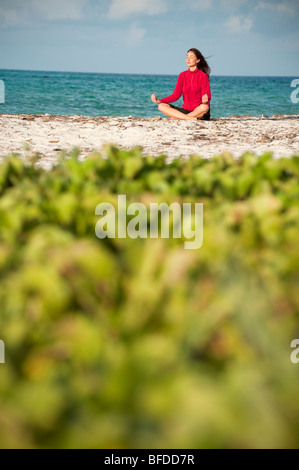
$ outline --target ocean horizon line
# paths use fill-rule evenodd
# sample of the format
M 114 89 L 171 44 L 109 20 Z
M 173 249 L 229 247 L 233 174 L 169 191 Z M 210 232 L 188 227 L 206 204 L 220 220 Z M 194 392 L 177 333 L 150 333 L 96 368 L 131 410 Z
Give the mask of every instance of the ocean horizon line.
M 26 69 L 2 68 L 0 68 L 0 72 L 2 71 L 19 72 L 58 73 L 65 73 L 87 75 L 115 75 L 144 76 L 155 76 L 162 77 L 160 76 L 171 77 L 176 76 L 181 72 L 170 74 L 146 73 L 121 72 L 89 72 L 79 71 L 57 70 L 48 70 Z M 240 78 L 298 78 L 298 76 L 294 75 L 242 75 L 215 74 L 211 73 L 211 76 L 216 77 L 226 77 L 231 78 L 233 77 Z

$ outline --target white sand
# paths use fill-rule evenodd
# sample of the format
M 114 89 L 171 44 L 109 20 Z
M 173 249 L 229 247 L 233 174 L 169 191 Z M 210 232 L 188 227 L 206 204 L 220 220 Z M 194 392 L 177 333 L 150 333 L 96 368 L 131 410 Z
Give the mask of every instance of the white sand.
M 93 150 L 102 151 L 103 146 L 109 142 L 126 149 L 136 146 L 142 147 L 144 154 L 157 155 L 162 153 L 168 155 L 170 161 L 174 157 L 186 157 L 195 153 L 207 158 L 224 151 L 230 151 L 236 158 L 246 151 L 252 151 L 259 155 L 266 151 L 271 151 L 275 157 L 288 156 L 295 154 L 299 155 L 299 115 L 263 117 L 235 116 L 227 118 L 215 118 L 210 121 L 177 121 L 164 118 L 102 117 L 65 116 L 49 115 L 0 115 L 0 127 L 1 131 L 0 148 L 0 158 L 12 152 L 16 152 L 25 158 L 35 152 L 41 153 L 40 165 L 45 168 L 50 168 L 55 162 L 60 150 L 64 149 L 69 151 L 75 146 L 80 148 L 82 157 L 84 157 Z

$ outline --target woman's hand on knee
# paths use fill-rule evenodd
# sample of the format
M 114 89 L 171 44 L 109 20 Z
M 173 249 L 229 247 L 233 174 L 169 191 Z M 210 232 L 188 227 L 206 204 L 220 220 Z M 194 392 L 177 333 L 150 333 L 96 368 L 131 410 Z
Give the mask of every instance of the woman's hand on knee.
M 152 94 L 151 99 L 154 103 L 160 104 L 160 100 L 158 100 L 155 94 Z

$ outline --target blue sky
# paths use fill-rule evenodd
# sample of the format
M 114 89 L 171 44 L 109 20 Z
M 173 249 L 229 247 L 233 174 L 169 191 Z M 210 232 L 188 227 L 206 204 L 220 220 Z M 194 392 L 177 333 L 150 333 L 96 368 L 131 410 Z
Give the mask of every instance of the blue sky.
M 120 73 L 176 74 L 186 69 L 185 58 L 187 50 L 192 47 L 197 47 L 207 59 L 214 75 L 282 75 L 299 77 L 299 0 L 68 0 L 0 0 L 0 68 L 36 70 Z

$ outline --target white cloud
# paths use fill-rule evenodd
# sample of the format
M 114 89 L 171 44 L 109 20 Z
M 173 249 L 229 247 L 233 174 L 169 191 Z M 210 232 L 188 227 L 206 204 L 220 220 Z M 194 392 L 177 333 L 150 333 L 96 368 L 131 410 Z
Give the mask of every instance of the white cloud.
M 221 6 L 225 9 L 236 9 L 242 6 L 247 3 L 247 0 L 221 0 Z
M 155 15 L 166 12 L 167 9 L 166 0 L 112 0 L 108 14 L 109 19 L 121 19 L 130 16 L 134 14 L 138 14 Z
M 227 22 L 226 27 L 231 34 L 246 34 L 251 30 L 253 25 L 253 21 L 252 18 L 239 16 L 235 15 L 237 16 L 231 16 Z
M 0 24 L 4 25 L 5 26 L 13 26 L 19 23 L 19 18 L 16 10 L 5 10 L 5 9 L 0 7 Z
M 146 30 L 137 26 L 138 25 L 134 24 L 130 27 L 126 40 L 126 42 L 128 46 L 135 47 L 139 46 L 141 44 L 142 40 L 146 33 Z
M 25 2 L 21 0 L 1 0 L 0 11 L 0 24 L 6 27 L 14 26 L 22 22 L 25 18 L 29 16 L 30 10 L 30 6 Z
M 212 0 L 189 0 L 186 6 L 191 8 L 195 10 L 206 10 L 211 8 L 212 6 Z
M 297 8 L 298 10 L 298 0 L 285 0 L 278 2 L 274 2 L 270 0 L 271 1 L 259 1 L 256 7 L 256 9 L 266 9 L 270 10 L 275 11 L 280 14 L 284 14 L 291 15 L 295 14 L 296 10 Z
M 35 18 L 41 18 L 47 20 L 59 20 L 63 19 L 78 20 L 84 17 L 84 8 L 87 4 L 89 0 L 51 0 L 51 2 L 48 0 L 1 0 L 0 11 L 0 24 L 7 27 L 28 22 Z
M 88 2 L 88 0 L 31 0 L 33 9 L 42 17 L 49 20 L 57 20 L 64 19 L 77 20 L 83 17 L 83 9 Z

